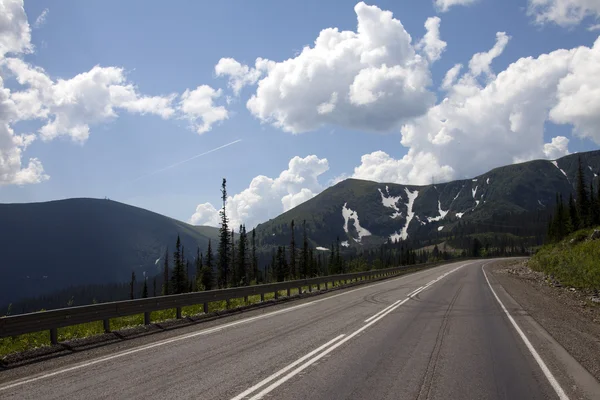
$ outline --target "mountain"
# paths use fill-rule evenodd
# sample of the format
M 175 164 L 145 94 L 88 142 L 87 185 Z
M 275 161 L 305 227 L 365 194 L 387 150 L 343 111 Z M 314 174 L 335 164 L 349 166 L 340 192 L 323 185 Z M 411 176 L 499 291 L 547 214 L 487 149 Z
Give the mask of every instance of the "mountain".
M 0 263 L 0 305 L 29 297 L 38 296 L 71 286 L 89 284 L 120 283 L 129 281 L 132 271 L 136 272 L 137 280 L 141 282 L 144 272 L 151 277 L 162 271 L 164 256 L 167 246 L 172 255 L 178 233 L 185 248 L 186 259 L 193 260 L 198 246 L 204 252 L 211 237 L 216 248 L 218 229 L 210 227 L 196 227 L 146 210 L 109 200 L 82 198 L 23 204 L 0 204 L 0 242 L 2 246 L 2 257 Z
M 582 159 L 586 183 L 593 181 L 597 189 L 600 170 L 600 150 L 569 155 L 555 161 L 538 160 L 500 167 L 473 178 L 423 186 L 382 183 L 353 179 L 347 179 L 327 189 L 310 200 L 258 226 L 257 235 L 262 245 L 288 245 L 290 238 L 290 222 L 294 220 L 300 235 L 302 221 L 306 221 L 307 236 L 311 245 L 328 248 L 339 236 L 342 246 L 359 249 L 382 244 L 390 238 L 410 241 L 414 246 L 430 244 L 441 239 L 457 239 L 458 234 L 471 233 L 501 235 L 528 240 L 527 245 L 540 244 L 546 231 L 548 216 L 554 208 L 557 192 L 567 201 L 570 193 L 575 195 L 575 185 L 578 167 L 578 158 Z

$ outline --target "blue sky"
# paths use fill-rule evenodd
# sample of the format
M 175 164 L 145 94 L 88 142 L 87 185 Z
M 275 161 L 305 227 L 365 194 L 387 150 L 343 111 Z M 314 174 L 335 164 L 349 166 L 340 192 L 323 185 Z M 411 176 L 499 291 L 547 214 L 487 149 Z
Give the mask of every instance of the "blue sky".
M 9 109 L 3 122 L 11 129 L 11 142 L 0 150 L 1 165 L 0 202 L 27 202 L 79 197 L 105 197 L 142 207 L 182 220 L 214 224 L 219 202 L 220 178 L 227 177 L 234 221 L 254 225 L 308 199 L 335 181 L 347 177 L 416 184 L 474 176 L 498 165 L 535 158 L 554 158 L 568 153 L 598 149 L 598 98 L 577 89 L 584 87 L 599 94 L 600 65 L 597 24 L 600 7 L 588 9 L 579 0 L 446 0 L 442 1 L 412 0 L 378 1 L 358 6 L 356 1 L 173 2 L 135 1 L 25 1 L 23 14 L 19 13 L 20 0 L 0 0 L 13 13 L 0 22 L 0 71 Z M 102 90 L 87 85 L 88 74 L 77 80 L 83 86 L 55 84 L 91 71 L 97 65 L 102 76 L 116 76 L 112 84 L 119 89 L 129 86 L 130 102 L 104 98 Z M 25 76 L 38 67 L 54 86 L 51 97 L 42 97 L 42 88 L 29 97 L 17 95 L 34 86 Z M 327 28 L 353 32 L 354 37 L 316 52 L 314 40 Z M 239 139 L 238 143 L 161 172 L 152 172 Z M 440 88 L 448 70 L 458 63 L 464 64 L 460 75 L 445 89 Z M 440 34 L 432 33 L 430 42 L 419 42 L 427 32 L 424 24 L 432 16 Z M 246 79 L 237 97 L 229 83 L 230 78 Z M 243 69 L 214 69 L 223 57 Z M 33 116 L 21 110 L 45 107 L 48 100 L 57 103 Z M 184 107 L 183 98 L 199 88 L 196 99 Z M 76 132 L 81 123 L 90 127 L 85 139 Z M 30 158 L 35 158 L 44 169 L 27 169 Z M 408 49 L 397 20 L 412 38 Z M 331 98 L 330 112 L 314 111 Z M 271 61 L 263 70 L 255 62 L 258 57 Z M 63 125 L 45 128 L 59 114 Z M 221 115 L 207 129 L 206 115 Z M 510 65 L 527 57 L 521 69 Z M 343 62 L 338 56 L 343 48 L 349 49 Z M 484 54 L 474 64 L 469 62 L 476 53 Z M 574 12 L 561 15 L 561 4 Z M 300 55 L 306 45 L 315 51 Z M 572 52 L 568 55 L 554 52 L 560 49 Z M 450 106 L 439 104 L 448 96 Z M 254 107 L 246 103 L 254 95 Z M 584 45 L 583 52 L 570 50 Z M 71 108 L 62 108 L 67 98 Z M 30 29 L 30 40 L 22 33 Z M 370 52 L 381 49 L 388 55 Z

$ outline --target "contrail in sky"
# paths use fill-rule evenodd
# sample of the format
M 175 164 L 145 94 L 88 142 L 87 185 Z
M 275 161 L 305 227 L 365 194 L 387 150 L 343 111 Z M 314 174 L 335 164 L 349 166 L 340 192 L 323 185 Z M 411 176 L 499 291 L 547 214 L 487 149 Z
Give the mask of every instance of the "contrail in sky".
M 132 183 L 140 179 L 154 175 L 188 162 L 195 159 L 211 153 L 229 146 L 242 141 L 242 139 L 239 139 L 221 146 L 210 150 L 200 154 L 198 154 L 185 160 L 178 162 L 158 170 L 149 173 L 141 176 L 133 180 Z

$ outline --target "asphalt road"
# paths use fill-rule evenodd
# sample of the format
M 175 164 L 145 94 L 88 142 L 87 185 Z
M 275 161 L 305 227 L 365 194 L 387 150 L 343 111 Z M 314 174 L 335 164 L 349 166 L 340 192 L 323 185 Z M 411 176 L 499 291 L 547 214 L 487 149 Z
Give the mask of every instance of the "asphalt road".
M 550 383 L 554 377 L 551 370 L 545 372 L 496 299 L 481 268 L 486 261 L 472 261 L 449 264 L 402 277 L 310 299 L 304 302 L 290 302 L 285 307 L 235 320 L 225 318 L 209 328 L 198 325 L 192 331 L 105 356 L 41 371 L 32 376 L 0 383 L 0 399 L 139 399 L 158 398 L 181 399 L 417 399 L 556 399 L 562 389 L 559 382 Z

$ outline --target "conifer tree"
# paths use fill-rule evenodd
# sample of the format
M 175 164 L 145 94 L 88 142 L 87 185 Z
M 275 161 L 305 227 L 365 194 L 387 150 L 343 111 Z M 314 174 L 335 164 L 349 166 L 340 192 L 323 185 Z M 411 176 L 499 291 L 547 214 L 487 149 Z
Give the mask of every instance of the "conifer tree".
M 255 229 L 252 229 L 251 241 L 252 251 L 251 249 L 251 254 L 252 262 L 251 260 L 252 270 L 252 280 L 255 280 L 257 284 L 259 282 L 258 261 L 256 251 L 256 234 Z
M 156 297 L 157 295 L 156 289 L 157 289 L 156 281 L 156 277 L 154 277 L 153 280 L 153 297 Z
M 134 271 L 132 271 L 131 279 L 130 284 L 130 299 L 134 299 L 134 287 L 136 279 L 136 276 Z
M 244 225 L 240 225 L 237 260 L 236 269 L 236 281 L 238 285 L 247 285 L 249 281 L 249 275 L 247 265 L 247 237 L 246 230 Z
M 309 262 L 308 245 L 306 227 L 306 222 L 304 219 L 303 221 L 302 227 L 303 231 L 303 244 L 301 257 L 302 269 L 302 277 L 305 278 L 310 275 L 309 274 L 309 266 L 308 264 Z
M 168 295 L 170 294 L 169 275 L 169 260 L 168 247 L 167 247 L 164 258 L 163 281 L 164 279 L 163 288 L 163 295 Z
M 327 267 L 327 271 L 326 275 L 332 274 L 336 274 L 335 265 L 335 250 L 334 245 L 332 242 Z
M 239 282 L 239 278 L 237 275 L 236 254 L 235 247 L 235 237 L 234 228 L 232 228 L 231 231 L 231 245 L 230 256 L 231 276 L 231 280 L 230 284 L 235 287 L 236 286 L 238 286 Z
M 197 250 L 197 252 L 195 264 L 196 274 L 195 273 L 196 289 L 199 290 L 203 286 L 202 282 L 203 274 L 203 257 L 198 245 Z
M 573 197 L 571 193 L 570 195 L 569 200 L 569 213 L 572 227 L 576 228 L 580 226 L 580 222 L 578 210 Z
M 584 172 L 581 157 L 579 157 L 578 160 L 577 187 L 577 206 L 579 214 L 579 226 L 575 227 L 575 229 L 581 229 L 590 226 L 590 215 L 589 200 L 584 179 Z
M 144 277 L 144 283 L 142 293 L 142 298 L 147 298 L 148 296 L 147 278 L 148 277 Z
M 213 259 L 211 241 L 209 238 L 207 253 L 206 256 L 206 264 L 203 270 L 202 281 L 205 290 L 213 290 Z
M 174 265 L 173 274 L 171 278 L 171 282 L 172 290 L 173 294 L 179 294 L 184 293 L 188 290 L 188 286 L 186 278 L 186 271 L 185 267 L 182 262 L 181 249 L 181 244 L 179 235 L 178 234 L 176 245 L 176 249 L 173 255 L 174 259 Z
M 590 220 L 592 226 L 600 225 L 600 208 L 598 205 L 598 200 L 595 194 L 593 182 L 593 179 L 590 183 L 590 212 L 591 216 Z
M 230 257 L 229 259 L 230 247 L 230 235 L 228 225 L 228 220 L 226 212 L 226 202 L 227 198 L 226 183 L 226 179 L 223 178 L 221 191 L 223 206 L 219 213 L 221 218 L 220 235 L 219 245 L 217 250 L 218 256 L 217 260 L 218 278 L 218 284 L 219 288 L 226 288 L 229 282 L 229 265 Z
M 296 279 L 297 275 L 296 266 L 296 255 L 295 232 L 295 227 L 293 218 L 290 225 L 291 231 L 290 252 L 290 256 L 289 269 L 290 267 L 289 276 L 291 280 Z

